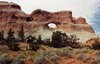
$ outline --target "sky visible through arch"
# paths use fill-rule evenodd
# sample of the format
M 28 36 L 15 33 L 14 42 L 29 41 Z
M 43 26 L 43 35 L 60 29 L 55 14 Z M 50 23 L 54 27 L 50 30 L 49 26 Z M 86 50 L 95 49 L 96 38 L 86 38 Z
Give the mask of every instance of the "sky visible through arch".
M 73 17 L 76 17 L 77 18 L 81 16 L 85 18 L 86 18 L 86 19 L 90 26 L 91 25 L 95 31 L 97 35 L 100 35 L 100 0 L 0 0 L 1 1 L 5 1 L 14 2 L 20 5 L 22 9 L 24 12 L 29 14 L 34 10 L 38 9 L 42 9 L 48 11 L 53 12 L 65 10 L 71 10 L 73 13 Z

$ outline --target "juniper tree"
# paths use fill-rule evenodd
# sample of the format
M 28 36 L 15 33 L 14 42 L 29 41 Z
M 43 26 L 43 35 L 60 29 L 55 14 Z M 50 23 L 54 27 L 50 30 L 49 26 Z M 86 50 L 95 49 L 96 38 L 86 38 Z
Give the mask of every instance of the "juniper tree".
M 7 34 L 8 35 L 7 38 L 7 44 L 10 49 L 14 51 L 17 51 L 21 49 L 19 48 L 17 43 L 15 43 L 14 31 L 11 29 L 10 29 Z
M 0 41 L 4 40 L 4 31 L 3 29 L 0 33 Z
M 24 40 L 25 36 L 24 38 L 24 26 L 22 25 L 18 33 L 18 39 L 19 37 L 21 41 L 24 42 L 25 38 Z
M 100 38 L 99 37 L 95 39 L 94 42 L 93 44 L 92 42 L 92 48 L 96 50 L 100 50 Z
M 37 51 L 38 48 L 39 50 L 38 42 L 37 44 L 37 39 L 34 37 L 30 35 L 27 39 L 27 43 L 29 43 L 29 46 L 31 50 L 36 51 Z
M 74 48 L 76 48 L 80 47 L 80 46 L 79 42 L 76 42 L 80 39 L 78 38 L 74 35 L 70 35 L 69 37 L 69 41 L 68 45 Z
M 77 42 L 78 38 L 75 36 L 73 35 L 69 36 L 65 34 L 67 33 L 63 33 L 60 31 L 55 31 L 57 32 L 53 32 L 52 36 L 51 40 L 52 38 L 52 42 L 51 42 L 53 47 L 59 48 L 62 47 L 69 46 L 74 47 L 78 45 L 80 43 Z
M 39 37 L 37 39 L 37 43 L 39 44 L 43 44 L 43 41 L 40 34 Z

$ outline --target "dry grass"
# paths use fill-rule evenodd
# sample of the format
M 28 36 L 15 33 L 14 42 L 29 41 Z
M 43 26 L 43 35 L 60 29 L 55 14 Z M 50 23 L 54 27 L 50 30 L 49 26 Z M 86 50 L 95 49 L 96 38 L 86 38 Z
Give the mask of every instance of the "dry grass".
M 100 50 L 96 50 L 85 48 L 74 49 L 70 47 L 58 48 L 56 48 L 45 46 L 42 45 L 38 51 L 37 52 L 33 51 L 27 51 L 29 50 L 24 51 L 20 51 L 16 52 L 10 51 L 9 50 L 6 46 L 2 47 L 0 47 L 0 62 L 6 63 L 8 60 L 12 62 L 12 64 L 18 63 L 18 64 L 23 62 L 23 61 L 27 64 L 31 63 L 32 64 L 32 63 L 37 64 L 41 64 L 39 63 L 44 64 L 99 64 L 100 62 Z M 22 47 L 26 47 L 29 45 L 27 44 L 21 44 Z M 5 49 L 2 49 L 3 48 Z

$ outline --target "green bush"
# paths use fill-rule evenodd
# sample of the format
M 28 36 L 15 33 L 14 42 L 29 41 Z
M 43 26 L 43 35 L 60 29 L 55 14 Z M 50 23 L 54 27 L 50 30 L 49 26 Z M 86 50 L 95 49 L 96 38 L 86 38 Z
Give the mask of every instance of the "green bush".
M 96 50 L 100 50 L 100 41 L 96 40 L 95 39 L 95 43 L 92 44 L 92 48 Z
M 55 31 L 57 32 L 53 32 L 52 37 L 51 36 L 52 42 L 51 43 L 53 47 L 58 48 L 65 47 L 66 46 L 70 46 L 74 48 L 79 47 L 79 45 L 80 47 L 79 42 L 76 41 L 80 40 L 74 35 L 69 36 L 65 34 L 67 33 L 63 33 L 60 31 Z
M 22 43 L 23 42 L 25 41 L 24 29 L 24 27 L 23 24 L 18 32 L 18 37 Z
M 39 49 L 39 45 L 37 39 L 34 37 L 30 35 L 27 39 L 27 43 L 29 43 L 29 46 L 30 50 L 37 51 Z M 40 36 L 39 38 L 41 39 Z M 40 40 L 39 39 L 39 41 L 40 41 Z
M 6 40 L 7 44 L 7 46 L 8 46 L 10 50 L 17 51 L 19 51 L 21 49 L 17 46 L 19 46 L 15 41 L 14 31 L 11 29 L 8 31 L 8 35 Z
M 100 64 L 100 57 L 96 57 L 92 62 L 92 64 Z
M 57 64 L 59 59 L 59 56 L 54 52 L 56 51 L 51 50 L 50 51 L 46 51 L 39 53 L 39 56 L 38 54 L 35 58 L 34 56 L 34 61 L 38 64 L 47 64 L 47 60 L 49 60 L 55 64 Z
M 89 61 L 89 60 L 92 58 L 87 56 L 83 53 L 79 53 L 81 54 L 77 54 L 76 57 L 77 59 L 82 61 L 85 62 Z
M 4 54 L 0 56 L 0 64 L 11 64 L 12 63 L 12 59 L 9 59 L 7 55 L 5 54 Z

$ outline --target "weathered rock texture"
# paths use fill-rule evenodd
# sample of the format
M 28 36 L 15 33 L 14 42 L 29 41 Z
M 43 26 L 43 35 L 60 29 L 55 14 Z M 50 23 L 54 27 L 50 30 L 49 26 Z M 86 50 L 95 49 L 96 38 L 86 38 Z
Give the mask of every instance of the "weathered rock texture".
M 3 22 L 8 22 L 19 21 L 23 21 L 25 16 L 26 16 L 24 12 L 22 10 L 21 12 L 21 7 L 20 6 L 16 4 L 11 2 L 12 3 L 5 2 L 1 1 L 3 2 L 0 2 L 0 21 Z
M 39 9 L 34 11 L 33 11 L 31 15 L 31 16 L 33 19 L 33 21 L 39 21 L 41 24 L 41 22 L 45 24 L 47 21 L 47 23 L 52 22 L 57 24 L 58 28 L 61 28 L 68 31 L 84 31 L 92 33 L 94 33 L 94 30 L 90 27 L 92 26 L 89 26 L 86 22 L 85 18 L 81 17 L 80 17 L 76 19 L 72 17 L 72 12 L 70 11 L 62 11 L 53 13 L 47 12 Z
M 38 9 L 34 11 L 29 15 L 26 14 L 22 11 L 20 6 L 16 4 L 11 2 L 9 3 L 10 2 L 1 1 L 0 4 L 0 30 L 5 30 L 6 32 L 11 28 L 15 30 L 16 31 L 18 31 L 22 25 L 24 25 L 25 31 L 26 33 L 35 35 L 36 36 L 40 34 L 45 38 L 49 38 L 51 36 L 52 32 L 57 30 L 61 31 L 59 30 L 66 32 L 68 34 L 73 34 L 77 35 L 80 39 L 80 41 L 83 40 L 81 41 L 85 41 L 91 38 L 96 36 L 94 31 L 91 26 L 87 24 L 86 19 L 82 17 L 76 18 L 78 19 L 74 18 L 73 19 L 72 13 L 71 11 L 67 11 L 53 12 L 49 12 L 39 9 Z M 53 29 L 48 26 L 49 23 L 54 23 L 57 27 L 58 28 L 53 28 Z

